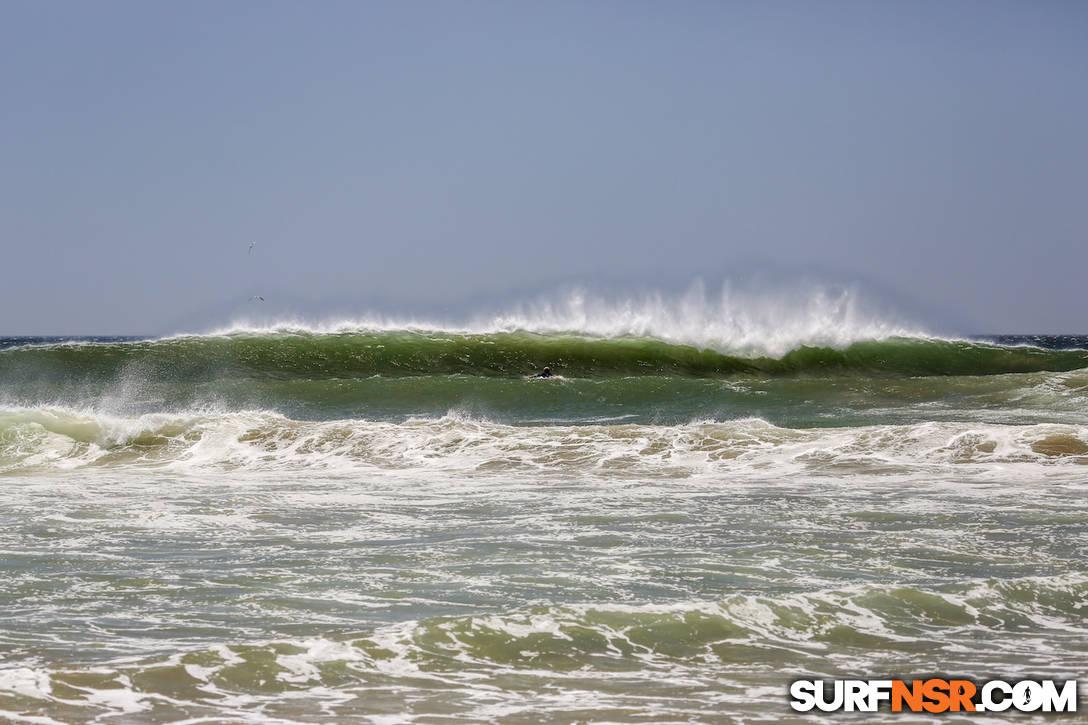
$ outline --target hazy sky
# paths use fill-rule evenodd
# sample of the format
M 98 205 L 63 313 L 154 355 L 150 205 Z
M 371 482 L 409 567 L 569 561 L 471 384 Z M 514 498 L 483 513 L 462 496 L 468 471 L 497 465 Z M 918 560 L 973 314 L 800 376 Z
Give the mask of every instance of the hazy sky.
M 862 283 L 964 332 L 1088 332 L 1088 2 L 796 2 L 329 2 L 77 2 L 0 0 L 0 251 L 0 334 L 151 333 L 229 318 L 254 294 L 307 311 L 372 306 L 444 309 L 470 298 L 511 297 L 568 282 L 675 286 L 699 275 L 711 285 L 755 271 Z

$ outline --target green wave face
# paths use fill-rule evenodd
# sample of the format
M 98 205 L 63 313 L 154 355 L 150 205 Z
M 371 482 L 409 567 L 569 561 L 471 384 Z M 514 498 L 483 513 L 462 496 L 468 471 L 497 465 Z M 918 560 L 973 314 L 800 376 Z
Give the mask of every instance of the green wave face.
M 96 380 L 111 379 L 124 372 L 195 382 L 214 378 L 271 379 L 346 379 L 373 376 L 461 375 L 491 377 L 516 377 L 538 371 L 546 364 L 564 377 L 603 378 L 643 375 L 696 378 L 715 378 L 745 376 L 870 375 L 915 376 L 976 375 L 1071 370 L 1086 366 L 1083 350 L 1052 350 L 1023 346 L 1003 346 L 973 342 L 907 338 L 857 342 L 842 349 L 800 346 L 780 358 L 740 356 L 647 338 L 598 338 L 569 334 L 539 334 L 524 332 L 467 335 L 404 331 L 331 334 L 281 334 L 178 337 L 151 341 L 102 344 L 67 344 L 0 350 L 0 373 L 5 379 Z
M 843 348 L 799 347 L 780 357 L 746 357 L 646 338 L 597 338 L 568 334 L 507 333 L 466 335 L 398 331 L 333 334 L 243 334 L 110 343 L 73 343 L 0 349 L 0 406 L 84 408 L 125 415 L 192 410 L 270 410 L 297 420 L 365 419 L 402 421 L 414 417 L 440 418 L 450 412 L 507 423 L 629 422 L 659 424 L 752 417 L 794 427 L 899 423 L 920 420 L 978 420 L 999 423 L 1032 423 L 1079 420 L 1085 416 L 1084 351 L 911 338 L 858 342 Z M 560 378 L 526 381 L 525 375 L 539 370 L 548 364 Z

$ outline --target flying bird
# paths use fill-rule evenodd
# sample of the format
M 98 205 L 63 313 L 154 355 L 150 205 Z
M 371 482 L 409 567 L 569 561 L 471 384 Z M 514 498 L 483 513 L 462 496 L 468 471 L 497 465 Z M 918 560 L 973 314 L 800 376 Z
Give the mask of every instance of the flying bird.
M 263 297 L 258 295 L 257 295 L 249 297 L 249 301 L 253 301 L 255 300 L 263 302 L 265 301 Z
M 256 241 L 251 241 L 249 244 L 248 250 L 247 254 L 251 254 L 253 249 L 256 245 Z

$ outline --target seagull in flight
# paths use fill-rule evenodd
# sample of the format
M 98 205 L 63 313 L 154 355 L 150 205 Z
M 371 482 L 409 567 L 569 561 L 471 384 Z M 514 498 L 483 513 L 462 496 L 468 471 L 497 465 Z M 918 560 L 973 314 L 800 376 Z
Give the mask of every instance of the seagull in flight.
M 249 297 L 249 301 L 253 301 L 255 300 L 263 302 L 265 301 L 263 297 L 258 295 L 257 295 Z
M 249 244 L 248 250 L 247 254 L 251 254 L 253 249 L 256 245 L 257 244 L 255 241 L 251 241 Z

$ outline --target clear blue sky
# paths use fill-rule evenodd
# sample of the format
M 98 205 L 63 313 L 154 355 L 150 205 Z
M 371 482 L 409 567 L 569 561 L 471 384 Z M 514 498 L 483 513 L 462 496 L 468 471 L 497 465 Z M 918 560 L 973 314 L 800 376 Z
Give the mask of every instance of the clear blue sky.
M 1088 2 L 243 2 L 73 2 L 7 0 L 0 5 L 0 243 L 4 262 L 0 301 L 0 334 L 152 333 L 195 320 L 221 321 L 254 293 L 289 301 L 305 311 L 373 305 L 442 309 L 482 295 L 511 296 L 566 281 L 633 280 L 649 285 L 801 270 L 837 281 L 859 280 L 944 324 L 978 332 L 1088 332 Z

